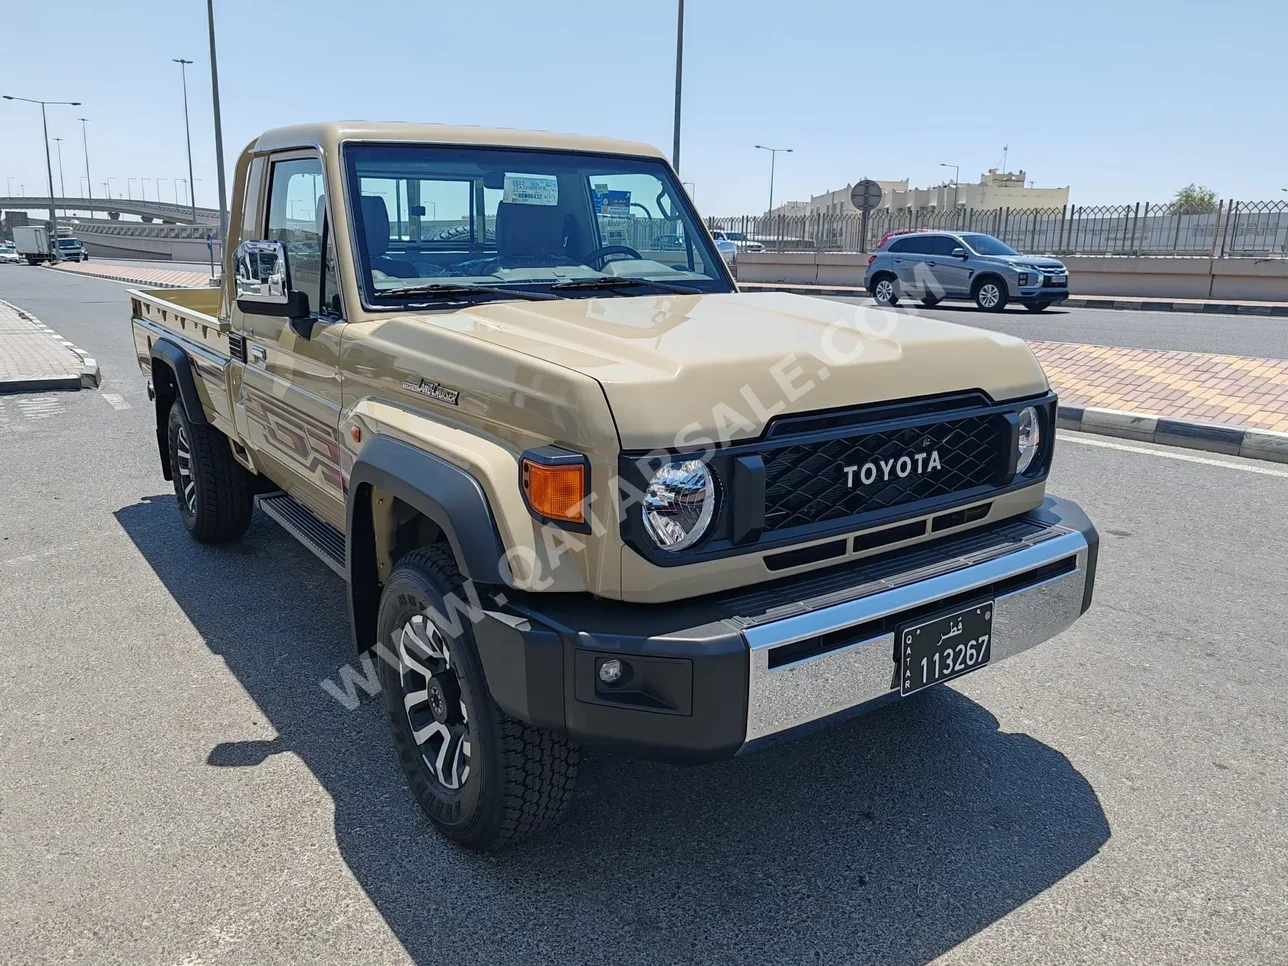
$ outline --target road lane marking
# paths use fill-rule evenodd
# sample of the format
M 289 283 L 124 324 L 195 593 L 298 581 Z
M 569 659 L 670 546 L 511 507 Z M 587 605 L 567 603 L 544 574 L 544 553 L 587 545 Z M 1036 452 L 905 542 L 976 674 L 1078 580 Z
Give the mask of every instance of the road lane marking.
M 1164 451 L 1142 447 L 1085 438 L 1068 434 L 1060 431 L 1057 435 L 1059 439 L 1072 443 L 1154 456 L 1188 462 L 1216 466 L 1233 470 L 1277 477 L 1288 478 L 1288 471 L 1269 467 L 1228 462 L 1223 460 L 1191 455 L 1186 453 Z
M 122 396 L 116 393 L 104 392 L 99 395 L 106 401 L 116 410 L 125 410 L 131 408 L 130 403 L 125 400 Z

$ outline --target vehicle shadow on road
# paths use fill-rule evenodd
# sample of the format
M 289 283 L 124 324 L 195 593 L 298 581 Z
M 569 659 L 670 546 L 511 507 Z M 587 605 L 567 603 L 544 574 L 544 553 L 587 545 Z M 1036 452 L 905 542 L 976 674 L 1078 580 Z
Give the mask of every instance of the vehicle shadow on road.
M 419 962 L 790 962 L 920 964 L 930 961 L 1049 888 L 1096 855 L 1111 833 L 1095 791 L 1062 754 L 1024 734 L 1004 734 L 988 710 L 945 686 L 812 737 L 722 764 L 686 769 L 596 755 L 586 756 L 577 798 L 559 825 L 542 837 L 495 856 L 477 856 L 443 842 L 423 817 L 405 784 L 390 742 L 379 698 L 366 698 L 349 711 L 319 684 L 355 660 L 348 634 L 343 582 L 261 516 L 238 545 L 206 548 L 187 539 L 170 495 L 154 497 L 116 512 L 118 520 L 214 653 L 219 653 L 278 733 L 273 742 L 229 742 L 210 749 L 209 766 L 255 768 L 269 753 L 297 754 L 334 800 L 338 852 L 411 958 Z

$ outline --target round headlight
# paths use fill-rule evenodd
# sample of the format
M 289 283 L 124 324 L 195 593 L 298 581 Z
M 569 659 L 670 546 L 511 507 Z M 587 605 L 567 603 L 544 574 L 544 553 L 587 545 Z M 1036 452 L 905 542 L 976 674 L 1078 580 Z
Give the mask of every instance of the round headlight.
M 1019 413 L 1018 453 L 1017 472 L 1025 473 L 1031 465 L 1040 448 L 1040 417 L 1035 407 L 1027 407 Z
M 700 459 L 664 465 L 650 479 L 643 502 L 642 513 L 646 531 L 659 548 L 669 551 L 678 551 L 692 545 L 704 534 L 713 519 L 716 499 L 714 479 L 707 465 Z

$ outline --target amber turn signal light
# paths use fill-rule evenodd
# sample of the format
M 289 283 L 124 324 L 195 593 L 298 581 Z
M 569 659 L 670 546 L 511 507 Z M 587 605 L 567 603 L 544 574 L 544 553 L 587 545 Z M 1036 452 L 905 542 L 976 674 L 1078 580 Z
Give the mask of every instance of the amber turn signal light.
M 547 465 L 525 457 L 522 462 L 522 487 L 528 503 L 534 513 L 549 520 L 580 524 L 585 522 L 583 502 L 586 496 L 586 466 L 581 462 Z

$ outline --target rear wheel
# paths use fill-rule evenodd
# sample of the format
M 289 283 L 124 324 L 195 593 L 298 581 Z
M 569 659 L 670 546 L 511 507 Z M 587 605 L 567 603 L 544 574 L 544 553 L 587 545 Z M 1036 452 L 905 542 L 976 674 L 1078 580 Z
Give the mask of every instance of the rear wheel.
M 1041 312 L 1049 308 L 1052 303 L 1044 301 L 1032 302 L 1024 304 L 1026 309 L 1031 312 Z
M 896 279 L 893 275 L 884 274 L 876 277 L 873 282 L 872 295 L 877 304 L 883 306 L 896 306 L 899 301 L 899 293 Z
M 383 698 L 398 755 L 411 789 L 429 818 L 445 836 L 471 849 L 487 852 L 545 829 L 559 817 L 571 799 L 580 760 L 579 747 L 561 735 L 523 723 L 502 711 L 491 698 L 468 620 L 462 609 L 448 608 L 447 599 L 465 602 L 464 581 L 448 548 L 439 546 L 411 551 L 400 560 L 382 589 L 377 625 L 379 668 Z M 433 613 L 457 620 L 454 627 L 440 626 Z
M 252 474 L 234 460 L 227 438 L 209 426 L 192 424 L 180 400 L 175 400 L 171 408 L 167 428 L 172 477 L 182 521 L 193 537 L 204 543 L 224 543 L 240 538 L 249 525 L 253 509 L 254 485 Z
M 994 278 L 986 278 L 975 287 L 974 298 L 977 306 L 981 311 L 1000 312 L 1006 307 L 1008 296 L 1003 283 Z

